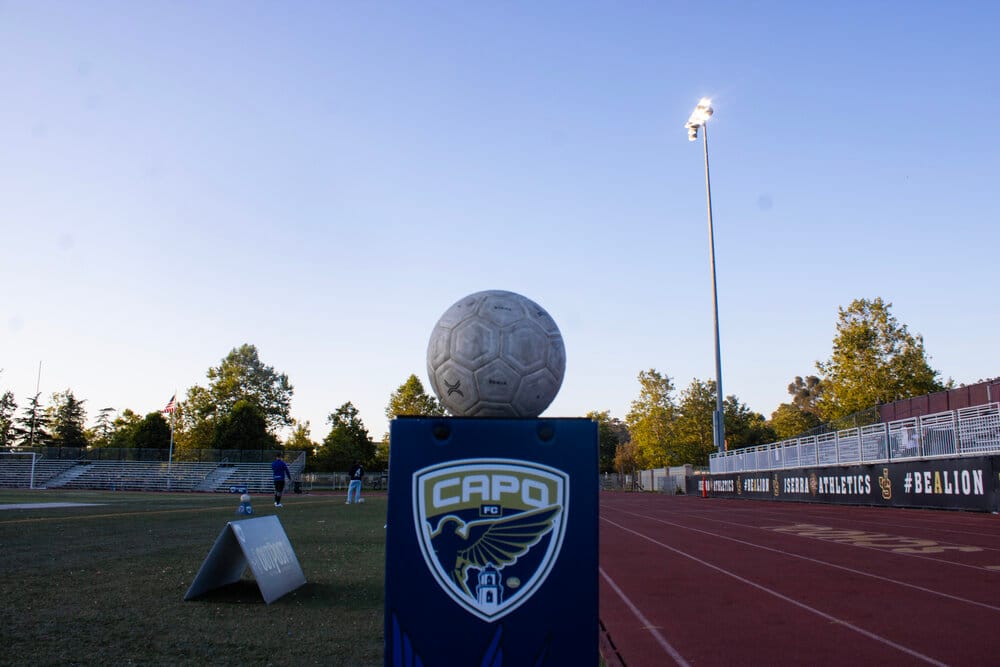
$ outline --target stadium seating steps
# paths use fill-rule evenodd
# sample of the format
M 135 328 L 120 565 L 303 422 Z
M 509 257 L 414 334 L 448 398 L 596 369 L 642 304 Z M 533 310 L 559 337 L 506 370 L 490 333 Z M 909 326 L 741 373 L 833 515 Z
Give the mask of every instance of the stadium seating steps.
M 184 491 L 229 492 L 232 487 L 246 486 L 249 493 L 270 493 L 273 489 L 271 463 L 187 462 L 135 461 L 39 460 L 35 461 L 34 488 L 91 489 L 125 491 Z M 0 488 L 28 488 L 31 484 L 31 461 L 27 458 L 0 457 Z M 304 469 L 305 456 L 288 463 L 294 479 L 298 479 Z

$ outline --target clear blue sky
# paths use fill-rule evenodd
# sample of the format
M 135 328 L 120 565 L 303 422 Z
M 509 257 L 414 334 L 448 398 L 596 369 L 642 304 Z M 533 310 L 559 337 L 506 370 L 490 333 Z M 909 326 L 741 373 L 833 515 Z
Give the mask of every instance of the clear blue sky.
M 715 377 L 702 147 L 688 142 L 683 124 L 700 96 L 712 96 L 716 113 L 709 123 L 724 389 L 766 417 L 787 398 L 786 384 L 829 357 L 839 308 L 861 297 L 887 299 L 897 319 L 923 338 L 933 368 L 959 383 L 997 375 L 1000 124 L 998 5 L 987 2 L 712 2 L 63 2 L 0 0 L 0 389 L 12 389 L 21 407 L 34 392 L 39 361 L 43 397 L 70 388 L 93 416 L 103 406 L 148 413 L 196 383 L 234 347 L 249 342 L 294 384 L 293 417 L 310 421 L 315 441 L 326 436 L 326 415 L 351 400 L 376 440 L 389 428 L 383 414 L 390 395 L 412 372 L 426 382 L 425 351 L 432 324 L 463 295 L 487 288 L 520 292 L 547 308 L 561 327 L 569 356 L 563 388 L 546 415 L 573 416 L 604 409 L 623 419 L 638 392 L 637 373 L 652 367 L 672 377 L 678 388 Z

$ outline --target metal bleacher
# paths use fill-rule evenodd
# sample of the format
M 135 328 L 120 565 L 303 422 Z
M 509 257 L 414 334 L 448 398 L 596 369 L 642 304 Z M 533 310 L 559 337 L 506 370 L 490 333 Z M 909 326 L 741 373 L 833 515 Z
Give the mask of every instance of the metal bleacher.
M 186 462 L 100 460 L 50 460 L 40 459 L 35 461 L 35 475 L 34 488 L 89 489 L 120 491 L 177 491 L 228 492 L 234 487 L 246 487 L 249 493 L 269 493 L 273 490 L 271 463 Z M 31 461 L 27 458 L 0 457 L 0 488 L 29 488 L 31 476 Z M 305 465 L 304 453 L 288 464 L 294 479 L 300 477 Z
M 32 484 L 32 463 L 29 457 L 17 459 L 4 456 L 0 458 L 0 488 L 29 488 Z M 49 481 L 62 475 L 75 465 L 75 461 L 47 460 L 35 460 L 34 471 L 34 488 L 44 488 Z

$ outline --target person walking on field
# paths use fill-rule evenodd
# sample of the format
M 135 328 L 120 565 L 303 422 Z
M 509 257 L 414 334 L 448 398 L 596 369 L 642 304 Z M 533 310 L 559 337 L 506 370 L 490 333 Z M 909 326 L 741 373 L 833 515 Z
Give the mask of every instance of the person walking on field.
M 349 472 L 350 480 L 346 504 L 352 504 L 352 497 L 354 503 L 361 502 L 361 496 L 362 482 L 364 471 L 360 463 L 355 462 Z
M 285 484 L 285 479 L 292 480 L 289 468 L 283 459 L 283 454 L 278 451 L 272 464 L 274 491 L 274 503 L 275 507 L 283 507 L 281 500 Z

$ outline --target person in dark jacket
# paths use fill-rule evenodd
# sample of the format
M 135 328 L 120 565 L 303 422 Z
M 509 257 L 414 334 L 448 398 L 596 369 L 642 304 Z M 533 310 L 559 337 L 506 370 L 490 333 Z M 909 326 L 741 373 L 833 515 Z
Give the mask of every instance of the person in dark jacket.
M 354 503 L 362 502 L 361 496 L 362 482 L 364 471 L 360 463 L 355 462 L 349 472 L 350 480 L 347 499 L 347 504 L 352 504 L 352 497 Z
M 283 507 L 281 500 L 285 484 L 285 479 L 292 480 L 289 468 L 283 459 L 283 454 L 279 451 L 275 456 L 272 466 L 274 490 L 274 503 L 275 507 Z

